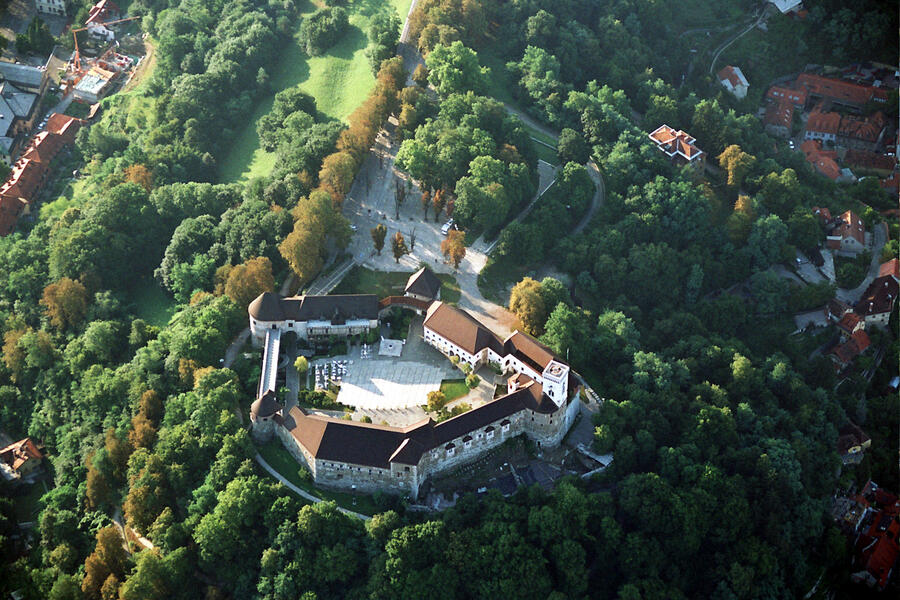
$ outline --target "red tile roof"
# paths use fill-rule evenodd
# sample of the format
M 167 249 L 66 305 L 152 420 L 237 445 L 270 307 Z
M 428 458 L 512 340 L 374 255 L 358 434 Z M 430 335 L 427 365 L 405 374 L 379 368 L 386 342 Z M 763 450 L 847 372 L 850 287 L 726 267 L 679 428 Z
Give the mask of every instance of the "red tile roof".
M 836 325 L 838 328 L 844 331 L 848 334 L 852 334 L 863 322 L 863 318 L 859 315 L 852 312 L 848 312 L 842 316 Z
M 886 190 L 891 191 L 895 193 L 900 193 L 900 175 L 894 171 L 888 178 L 882 179 L 879 183 L 880 187 Z
M 869 337 L 865 331 L 860 330 L 854 333 L 848 341 L 833 348 L 832 353 L 838 359 L 841 364 L 846 365 L 853 361 L 859 355 L 863 352 L 870 346 L 871 342 Z
M 804 88 L 792 88 L 781 86 L 772 86 L 767 92 L 766 97 L 771 100 L 778 102 L 785 100 L 798 107 L 804 106 L 807 99 L 807 90 Z
M 784 127 L 790 130 L 792 123 L 794 110 L 794 106 L 789 100 L 784 99 L 771 103 L 767 105 L 763 121 L 765 125 L 770 125 Z
M 891 311 L 898 294 L 898 281 L 892 276 L 880 276 L 873 281 L 866 290 L 856 305 L 856 311 L 863 316 L 876 315 L 880 315 Z
M 801 73 L 797 80 L 798 85 L 807 89 L 809 93 L 833 100 L 862 106 L 871 100 L 882 102 L 887 102 L 887 91 L 881 88 L 876 88 L 871 86 L 861 85 L 808 73 Z
M 839 114 L 834 112 L 824 113 L 814 109 L 809 115 L 805 130 L 821 133 L 837 135 L 840 126 L 841 118 Z
M 839 217 L 841 223 L 831 232 L 831 236 L 840 236 L 841 238 L 852 237 L 863 246 L 865 243 L 865 226 L 861 218 L 852 211 L 848 210 Z
M 60 113 L 54 113 L 48 120 L 45 130 L 52 133 L 62 135 L 67 143 L 74 142 L 74 137 L 81 125 L 85 123 L 83 120 Z
M 877 142 L 885 126 L 885 121 L 884 116 L 880 111 L 869 117 L 859 117 L 848 115 L 843 116 L 840 120 L 840 124 L 838 132 L 842 137 L 868 142 L 873 144 Z
M 22 159 L 35 161 L 40 163 L 49 164 L 62 148 L 66 145 L 66 141 L 61 135 L 47 131 L 43 131 L 36 136 L 33 141 L 22 155 Z
M 18 471 L 24 464 L 30 460 L 35 459 L 39 460 L 43 458 L 43 454 L 30 438 L 25 438 L 0 449 L 0 460 L 10 466 L 14 471 Z
M 692 161 L 697 159 L 703 155 L 703 151 L 694 145 L 697 140 L 682 130 L 675 130 L 669 126 L 664 124 L 648 135 L 657 145 L 662 150 L 671 157 L 678 155 L 687 160 Z
M 731 85 L 732 89 L 736 88 L 741 85 L 748 86 L 748 82 L 740 69 L 729 65 L 726 66 L 717 73 L 717 76 L 720 81 L 728 81 Z
M 801 144 L 801 149 L 804 153 L 808 162 L 821 174 L 835 181 L 840 175 L 840 169 L 833 157 L 837 155 L 833 152 L 823 151 L 820 142 L 816 140 L 807 140 Z
M 897 257 L 880 265 L 879 272 L 879 277 L 890 276 L 894 277 L 896 279 L 900 279 L 900 261 Z
M 889 171 L 893 170 L 897 163 L 895 157 L 864 150 L 847 150 L 844 159 L 845 164 L 852 165 L 864 169 L 868 169 L 884 171 Z

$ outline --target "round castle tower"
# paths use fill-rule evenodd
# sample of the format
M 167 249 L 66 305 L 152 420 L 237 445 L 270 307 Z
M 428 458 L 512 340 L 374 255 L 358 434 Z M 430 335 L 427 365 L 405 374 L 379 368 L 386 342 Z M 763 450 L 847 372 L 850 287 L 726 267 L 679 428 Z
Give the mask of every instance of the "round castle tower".
M 275 392 L 269 389 L 260 397 L 252 403 L 250 409 L 251 431 L 251 435 L 254 440 L 261 443 L 267 442 L 271 440 L 275 431 L 275 427 L 281 423 L 282 417 L 281 412 L 283 408 L 277 400 Z

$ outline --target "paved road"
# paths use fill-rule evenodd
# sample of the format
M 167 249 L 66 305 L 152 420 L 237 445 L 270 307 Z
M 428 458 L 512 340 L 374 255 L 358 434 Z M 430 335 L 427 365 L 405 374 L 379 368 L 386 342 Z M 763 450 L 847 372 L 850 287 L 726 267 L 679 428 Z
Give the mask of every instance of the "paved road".
M 732 43 L 759 25 L 759 23 L 763 21 L 765 16 L 765 10 L 762 10 L 749 26 L 719 46 L 714 53 L 714 55 L 710 65 L 709 72 L 711 76 L 714 72 L 715 64 L 722 52 L 729 47 Z
M 266 462 L 261 455 L 257 453 L 255 458 L 262 468 L 284 485 L 289 489 L 300 496 L 309 501 L 315 503 L 325 501 L 301 489 L 287 480 Z M 340 507 L 338 507 L 338 510 L 348 515 L 356 517 L 368 521 L 371 517 Z

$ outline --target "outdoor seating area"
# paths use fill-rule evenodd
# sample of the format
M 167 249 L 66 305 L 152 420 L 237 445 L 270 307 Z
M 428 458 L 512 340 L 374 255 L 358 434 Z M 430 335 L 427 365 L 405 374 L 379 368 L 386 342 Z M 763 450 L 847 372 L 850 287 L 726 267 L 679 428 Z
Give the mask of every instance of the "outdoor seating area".
M 315 379 L 315 389 L 325 389 L 330 384 L 340 385 L 348 371 L 348 366 L 353 364 L 353 360 L 332 360 L 330 361 L 324 361 L 313 365 L 313 371 Z

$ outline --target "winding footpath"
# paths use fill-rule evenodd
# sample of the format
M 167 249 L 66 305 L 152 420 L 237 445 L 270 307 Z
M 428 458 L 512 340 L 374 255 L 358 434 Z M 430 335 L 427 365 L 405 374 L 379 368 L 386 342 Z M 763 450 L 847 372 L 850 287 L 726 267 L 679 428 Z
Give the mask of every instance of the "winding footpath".
M 290 490 L 303 498 L 313 503 L 326 501 L 311 494 L 303 490 L 284 478 L 281 474 L 268 464 L 258 452 L 255 456 L 255 458 L 262 468 Z M 363 520 L 368 520 L 372 518 L 339 506 L 336 508 L 341 512 L 350 516 L 353 516 Z

